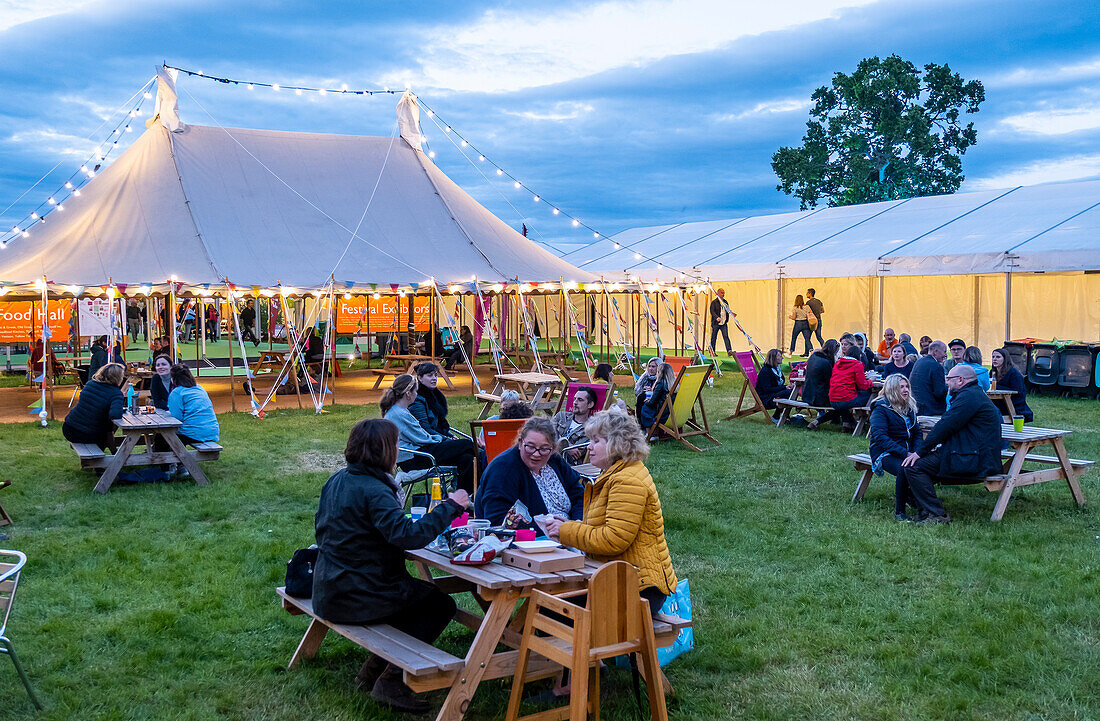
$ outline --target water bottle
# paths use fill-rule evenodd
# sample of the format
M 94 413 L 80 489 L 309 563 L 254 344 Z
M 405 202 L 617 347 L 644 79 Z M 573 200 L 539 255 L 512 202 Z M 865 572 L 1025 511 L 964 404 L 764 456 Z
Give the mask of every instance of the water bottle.
M 132 383 L 127 387 L 127 406 L 131 414 L 136 414 L 137 410 L 137 395 L 134 391 Z

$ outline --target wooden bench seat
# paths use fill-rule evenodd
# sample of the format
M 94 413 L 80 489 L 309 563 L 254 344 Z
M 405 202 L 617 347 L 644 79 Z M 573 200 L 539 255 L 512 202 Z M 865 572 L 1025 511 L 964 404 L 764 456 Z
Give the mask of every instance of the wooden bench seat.
M 82 443 L 69 443 L 78 456 L 82 469 L 91 469 L 106 468 L 113 456 L 94 444 Z M 155 451 L 148 449 L 144 452 L 131 454 L 125 462 L 125 467 L 175 463 L 179 460 L 171 451 Z M 188 451 L 190 455 L 198 461 L 218 460 L 223 447 L 215 442 L 200 442 L 193 444 L 194 450 Z
M 852 501 L 862 500 L 872 475 L 872 459 L 868 453 L 847 455 L 847 459 L 853 463 L 856 470 L 863 471 Z M 1008 474 L 997 474 L 973 479 L 977 482 L 983 483 L 986 489 L 992 492 L 998 492 L 1002 490 Z M 1059 460 L 1055 457 L 1036 454 L 1029 454 L 1024 457 L 1027 462 L 1055 465 L 1059 464 Z M 1073 459 L 1069 459 L 1070 464 L 1077 470 L 1082 470 L 1094 465 L 1095 461 Z M 1007 461 L 1013 458 L 1015 453 L 1008 449 L 1001 451 L 1001 456 Z
M 486 392 L 476 393 L 474 398 L 478 401 L 490 403 L 501 403 L 501 396 Z
M 293 615 L 309 615 L 312 621 L 287 668 L 294 668 L 301 660 L 315 656 L 321 643 L 328 631 L 332 630 L 356 644 L 398 666 L 411 676 L 435 676 L 459 671 L 465 665 L 463 660 L 388 625 L 382 624 L 364 626 L 333 623 L 320 618 L 314 613 L 311 599 L 294 598 L 286 594 L 284 586 L 275 589 L 281 599 L 284 609 Z
M 794 410 L 799 410 L 803 411 L 810 410 L 815 412 L 819 415 L 824 412 L 832 410 L 831 407 L 825 407 L 813 406 L 803 401 L 788 399 L 776 399 L 775 402 L 780 411 L 780 415 L 776 427 L 781 426 L 789 422 L 791 416 Z
M 404 370 L 388 368 L 368 368 L 366 370 L 368 374 L 375 376 L 375 381 L 371 389 L 378 389 L 382 382 L 387 376 L 394 377 L 404 374 Z

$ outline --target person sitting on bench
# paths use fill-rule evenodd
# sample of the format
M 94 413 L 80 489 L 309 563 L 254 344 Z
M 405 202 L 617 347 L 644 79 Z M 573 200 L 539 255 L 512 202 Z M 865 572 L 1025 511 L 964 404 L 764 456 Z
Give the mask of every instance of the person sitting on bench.
M 651 390 L 647 392 L 645 401 L 639 406 L 638 415 L 640 425 L 647 430 L 658 422 L 663 422 L 667 419 L 669 412 L 668 408 L 662 409 L 666 400 L 676 383 L 676 375 L 669 363 L 661 363 L 658 373 L 658 379 L 654 384 Z
M 899 521 L 910 521 L 905 512 L 907 504 L 917 508 L 906 481 L 905 470 L 901 464 L 914 449 L 920 433 L 916 411 L 916 401 L 912 398 L 908 380 L 902 374 L 893 374 L 885 380 L 882 393 L 871 405 L 869 441 L 869 454 L 872 460 L 872 471 L 877 475 L 887 472 L 895 476 L 895 519 Z
M 88 383 L 84 385 L 76 405 L 67 415 L 63 423 L 62 432 L 65 439 L 74 444 L 92 443 L 103 449 L 110 448 L 113 453 L 117 445 L 114 439 L 115 426 L 112 420 L 121 418 L 125 410 L 125 398 L 120 388 L 127 383 L 125 366 L 118 363 L 109 363 L 99 368 Z
M 472 365 L 474 361 L 474 337 L 468 325 L 460 326 L 459 341 L 446 355 L 444 366 L 447 370 L 453 369 L 456 364 L 467 362 Z
M 918 508 L 918 523 L 949 523 L 950 519 L 934 489 L 934 483 L 966 484 L 979 483 L 984 476 L 995 475 L 1002 473 L 1001 453 L 1002 445 L 1000 413 L 978 383 L 974 369 L 965 363 L 954 366 L 947 376 L 950 401 L 950 407 L 915 450 L 901 463 L 906 470 L 906 478 Z
M 352 428 L 344 453 L 347 466 L 333 474 L 321 489 L 315 527 L 318 556 L 314 572 L 312 602 L 316 614 L 329 622 L 344 624 L 386 624 L 429 644 L 435 641 L 453 617 L 457 606 L 451 597 L 432 583 L 410 577 L 403 557 L 406 550 L 423 548 L 469 506 L 469 494 L 459 489 L 417 522 L 406 517 L 397 483 L 391 474 L 397 460 L 399 432 L 392 422 L 382 419 L 365 419 Z M 371 654 L 356 675 L 356 683 L 379 703 L 407 712 L 422 713 L 429 709 L 428 702 L 417 698 L 403 682 L 401 668 Z
M 852 346 L 845 355 L 838 360 L 834 367 L 830 382 L 829 396 L 832 407 L 840 413 L 843 431 L 851 432 L 853 425 L 853 420 L 849 409 L 864 407 L 868 403 L 873 385 L 871 380 L 867 379 L 864 363 L 865 354 L 858 344 Z

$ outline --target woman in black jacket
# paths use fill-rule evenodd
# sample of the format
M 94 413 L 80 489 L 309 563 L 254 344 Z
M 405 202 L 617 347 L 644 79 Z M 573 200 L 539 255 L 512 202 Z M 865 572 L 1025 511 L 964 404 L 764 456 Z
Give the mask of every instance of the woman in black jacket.
M 315 523 L 318 554 L 313 583 L 313 606 L 320 617 L 341 624 L 388 624 L 424 642 L 433 643 L 453 617 L 456 606 L 450 596 L 431 583 L 411 577 L 406 568 L 404 551 L 424 547 L 450 524 L 469 504 L 469 494 L 459 489 L 417 522 L 406 517 L 402 495 L 391 474 L 397 459 L 398 429 L 393 423 L 380 418 L 360 421 L 351 431 L 344 454 L 348 466 L 332 475 L 322 488 Z M 355 679 L 378 702 L 405 711 L 423 713 L 429 705 L 417 697 L 402 681 L 402 669 L 376 656 L 369 657 Z
M 172 361 L 167 354 L 157 354 L 154 359 L 153 364 L 155 375 L 149 379 L 149 387 L 152 403 L 157 409 L 168 410 L 168 398 L 172 389 L 171 374 Z
M 644 431 L 648 431 L 656 422 L 664 422 L 670 413 L 666 407 L 662 413 L 665 401 L 674 385 L 676 377 L 671 365 L 667 363 L 662 363 L 658 372 L 658 379 L 654 384 L 652 388 L 646 395 L 645 400 L 638 408 L 639 423 Z
M 112 421 L 121 418 L 125 409 L 125 399 L 120 388 L 126 383 L 125 367 L 117 363 L 110 363 L 100 368 L 89 382 L 82 387 L 77 405 L 67 414 L 62 427 L 63 436 L 71 443 L 91 443 L 103 448 L 109 448 L 113 451 L 116 446 L 114 439 L 115 426 Z
M 437 389 L 440 368 L 432 362 L 423 362 L 416 365 L 413 370 L 419 382 L 416 398 L 409 407 L 410 412 L 427 432 L 441 435 L 447 438 L 455 437 L 447 420 L 448 410 L 448 401 L 442 392 Z
M 892 374 L 886 378 L 881 395 L 871 405 L 869 441 L 873 472 L 878 475 L 888 472 L 896 476 L 895 493 L 895 519 L 902 521 L 910 520 L 905 513 L 907 504 L 917 507 L 905 477 L 905 469 L 901 464 L 914 450 L 920 434 L 916 413 L 916 402 L 911 396 L 908 379 L 902 374 Z
M 802 400 L 812 406 L 819 407 L 830 407 L 828 395 L 832 371 L 840 344 L 834 339 L 828 339 L 822 347 L 812 353 L 807 362 L 805 373 L 805 379 L 802 396 Z
M 991 358 L 992 374 L 999 390 L 1011 390 L 1016 393 L 1011 397 L 1014 408 L 1015 415 L 1023 417 L 1025 421 L 1029 423 L 1033 422 L 1034 414 L 1026 402 L 1027 391 L 1024 378 L 1020 371 L 1011 363 L 1009 352 L 1006 347 L 992 351 Z
M 763 402 L 766 409 L 776 409 L 772 415 L 773 421 L 777 421 L 780 413 L 775 402 L 776 400 L 789 398 L 791 393 L 791 387 L 785 384 L 785 380 L 780 366 L 783 356 L 781 349 L 771 349 L 766 355 L 755 384 L 755 389 Z

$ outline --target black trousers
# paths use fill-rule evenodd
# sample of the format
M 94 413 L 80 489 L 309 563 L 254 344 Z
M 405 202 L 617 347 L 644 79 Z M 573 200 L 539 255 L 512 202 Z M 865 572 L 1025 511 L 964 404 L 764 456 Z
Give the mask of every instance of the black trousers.
M 907 504 L 920 509 L 909 487 L 906 474 L 907 468 L 901 465 L 903 459 L 891 455 L 883 457 L 881 466 L 884 471 L 895 476 L 895 515 L 905 513 Z
M 716 324 L 712 325 L 712 329 L 710 343 L 710 347 L 712 354 L 716 354 L 716 343 L 719 330 L 721 333 L 725 346 L 727 354 L 731 354 L 732 352 L 731 345 L 728 333 L 728 323 L 723 324 Z
M 952 477 L 945 477 L 938 475 L 940 464 L 939 451 L 935 451 L 917 460 L 915 464 L 906 469 L 906 478 L 911 492 L 922 517 L 929 515 L 947 515 L 942 502 L 938 497 L 934 487 L 935 483 L 958 485 L 966 485 L 978 483 L 981 481 Z
M 379 624 L 387 624 L 396 628 L 423 642 L 432 643 L 438 638 L 454 616 L 457 605 L 451 596 L 434 587 L 423 599 L 411 603 L 400 611 L 372 622 Z
M 118 443 L 114 437 L 114 427 L 113 425 L 97 433 L 89 433 L 78 429 L 68 424 L 63 424 L 62 429 L 63 437 L 71 443 L 87 443 L 94 444 L 103 449 L 108 449 L 114 452 L 117 448 Z
M 447 354 L 444 363 L 446 369 L 451 370 L 456 364 L 465 362 L 464 353 L 462 347 L 456 346 Z
M 460 488 L 472 493 L 474 488 L 473 468 L 476 449 L 474 442 L 463 439 L 449 439 L 440 442 L 421 446 L 418 450 L 432 455 L 439 466 L 455 466 L 457 470 L 457 483 Z M 429 459 L 415 455 L 412 459 L 399 463 L 400 468 L 407 471 L 432 467 Z

